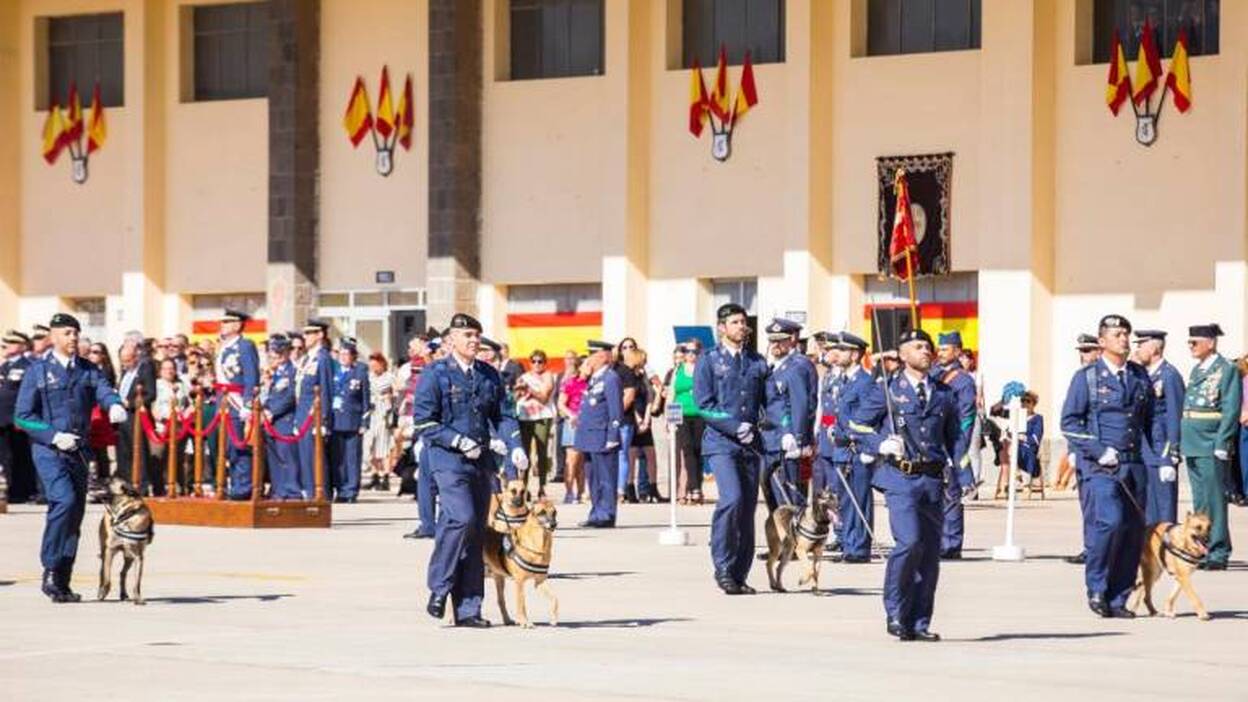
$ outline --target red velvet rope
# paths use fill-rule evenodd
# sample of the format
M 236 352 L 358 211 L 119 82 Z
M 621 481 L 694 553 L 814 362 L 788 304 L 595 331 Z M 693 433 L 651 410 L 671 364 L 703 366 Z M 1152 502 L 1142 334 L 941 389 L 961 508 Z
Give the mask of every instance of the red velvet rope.
M 237 434 L 232 422 L 226 422 L 225 424 L 230 443 L 237 449 L 245 449 L 249 448 L 256 428 L 258 424 L 254 417 L 247 428 L 245 439 L 240 439 Z
M 270 422 L 266 416 L 263 422 L 263 426 L 270 437 L 279 442 L 290 444 L 297 443 L 305 437 L 312 426 L 315 415 L 310 413 L 301 426 L 294 434 L 288 436 L 280 434 Z

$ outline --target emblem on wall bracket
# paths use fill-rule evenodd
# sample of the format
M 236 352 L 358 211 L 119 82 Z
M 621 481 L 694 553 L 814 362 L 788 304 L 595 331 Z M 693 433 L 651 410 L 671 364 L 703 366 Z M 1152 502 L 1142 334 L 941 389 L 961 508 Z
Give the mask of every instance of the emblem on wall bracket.
M 1130 102 L 1136 119 L 1135 138 L 1141 146 L 1152 146 L 1157 140 L 1160 114 L 1168 94 L 1172 95 L 1176 110 L 1185 114 L 1191 107 L 1191 83 L 1187 33 L 1181 28 L 1175 44 L 1168 73 L 1162 83 L 1163 70 L 1155 39 L 1156 29 L 1147 18 L 1140 32 L 1134 81 L 1129 72 L 1119 33 L 1115 31 L 1111 48 L 1111 59 L 1106 89 L 1106 102 L 1112 114 L 1117 115 L 1123 103 Z M 1163 86 L 1159 98 L 1153 105 L 1152 98 L 1159 84 Z
M 711 155 L 719 162 L 726 162 L 731 156 L 732 134 L 742 116 L 758 103 L 758 97 L 750 53 L 746 51 L 739 85 L 735 97 L 730 100 L 727 85 L 727 48 L 721 44 L 713 92 L 708 95 L 699 61 L 695 59 L 691 71 L 691 97 L 688 129 L 695 138 L 699 138 L 708 122 L 712 130 Z
M 374 167 L 379 175 L 387 177 L 394 171 L 396 146 L 400 146 L 406 151 L 411 149 L 414 118 L 414 105 L 411 73 L 407 74 L 397 110 L 393 106 L 387 66 L 383 66 L 379 91 L 379 97 L 375 116 L 362 78 L 357 76 L 343 119 L 343 126 L 353 147 L 357 147 L 366 136 L 371 136 L 375 151 Z
M 88 163 L 90 155 L 101 148 L 107 135 L 104 111 L 98 81 L 94 88 L 88 115 L 84 118 L 76 81 L 70 83 L 68 96 L 63 110 L 55 99 L 50 105 L 42 131 L 42 156 L 49 165 L 55 164 L 63 151 L 68 151 L 71 159 L 71 180 L 80 185 L 86 182 L 89 174 Z

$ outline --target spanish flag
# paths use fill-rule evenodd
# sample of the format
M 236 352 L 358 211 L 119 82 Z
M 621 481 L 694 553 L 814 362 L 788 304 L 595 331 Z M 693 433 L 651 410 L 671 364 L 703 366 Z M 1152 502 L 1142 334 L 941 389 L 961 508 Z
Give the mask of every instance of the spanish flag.
M 395 130 L 395 117 L 388 74 L 388 67 L 383 66 L 379 91 L 379 101 L 375 126 L 377 132 L 381 134 L 384 143 Z
M 66 139 L 72 144 L 78 143 L 82 135 L 84 127 L 81 102 L 75 81 L 71 82 L 67 102 L 66 125 L 65 129 Z
M 49 109 L 43 129 L 42 139 L 43 143 L 42 152 L 43 157 L 48 164 L 55 163 L 61 152 L 68 142 L 66 135 L 66 124 L 59 104 L 54 102 Z
M 398 143 L 406 150 L 410 150 L 412 139 L 412 132 L 414 124 L 414 106 L 412 82 L 412 75 L 408 73 L 398 107 L 397 117 Z
M 344 127 L 353 146 L 357 148 L 360 141 L 373 129 L 373 120 L 365 86 L 362 78 L 357 77 L 343 120 Z
M 895 178 L 895 192 L 896 202 L 894 219 L 889 249 L 892 268 L 897 278 L 903 282 L 910 279 L 918 267 L 914 257 L 917 252 L 917 244 L 906 175 L 904 169 L 898 169 Z
M 107 136 L 104 112 L 101 96 L 100 86 L 98 82 L 94 85 L 91 107 L 87 128 L 87 153 L 90 154 L 101 148 Z
M 1181 29 L 1172 56 L 1169 73 L 1166 80 L 1166 86 L 1172 91 L 1174 104 L 1181 113 L 1185 113 L 1191 106 L 1191 90 L 1189 56 L 1187 47 L 1188 41 L 1185 29 Z
M 1106 102 L 1112 114 L 1117 115 L 1123 103 L 1127 100 L 1131 93 L 1131 86 L 1129 72 L 1119 33 L 1115 30 L 1111 50 L 1111 60 L 1106 89 Z
M 750 52 L 747 51 L 744 58 L 744 64 L 733 110 L 732 125 L 758 103 L 758 98 Z
M 1133 83 L 1135 87 L 1133 98 L 1136 104 L 1146 103 L 1153 93 L 1162 75 L 1162 68 L 1160 58 L 1154 38 L 1154 29 L 1147 17 L 1141 34 L 1137 60 L 1136 74 Z
M 700 64 L 695 58 L 691 71 L 691 88 L 689 114 L 689 132 L 696 137 L 700 137 L 706 123 L 709 100 Z
M 726 124 L 730 118 L 729 110 L 730 106 L 727 83 L 727 66 L 726 47 L 721 44 L 718 61 L 715 83 L 709 104 L 710 111 L 720 120 L 721 124 Z

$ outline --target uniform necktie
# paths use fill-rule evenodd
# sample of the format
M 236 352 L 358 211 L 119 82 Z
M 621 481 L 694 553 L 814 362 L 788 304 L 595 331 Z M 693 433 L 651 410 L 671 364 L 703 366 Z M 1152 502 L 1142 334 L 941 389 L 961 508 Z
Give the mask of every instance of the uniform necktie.
M 1126 383 L 1125 370 L 1118 370 L 1117 373 L 1117 378 L 1121 386 L 1125 390 Z
M 918 383 L 916 392 L 919 408 L 924 410 L 926 407 L 928 397 L 927 397 L 926 383 Z

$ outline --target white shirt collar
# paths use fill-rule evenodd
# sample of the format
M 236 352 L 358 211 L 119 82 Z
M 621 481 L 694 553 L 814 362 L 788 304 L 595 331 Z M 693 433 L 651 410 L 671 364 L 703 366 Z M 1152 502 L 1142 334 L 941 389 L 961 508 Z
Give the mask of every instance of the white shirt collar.
M 854 378 L 857 373 L 861 370 L 861 366 L 857 364 L 852 364 L 842 372 L 847 380 Z
M 1116 366 L 1108 357 L 1103 355 L 1101 358 L 1112 374 L 1116 375 L 1125 369 L 1126 364 L 1125 363 L 1121 366 Z
M 926 385 L 928 381 L 926 375 L 919 374 L 917 378 L 913 375 L 911 370 L 908 368 L 903 371 L 904 377 L 913 385 L 917 388 L 917 387 Z
M 66 369 L 70 368 L 72 364 L 73 358 L 72 356 L 66 356 L 54 350 L 51 353 L 51 357 L 62 367 Z
M 1219 358 L 1219 354 L 1216 351 L 1212 353 L 1199 363 L 1198 367 L 1203 371 L 1207 371 L 1215 361 Z
M 475 364 L 475 360 L 465 363 L 457 356 L 451 353 L 451 358 L 465 375 L 468 374 Z

